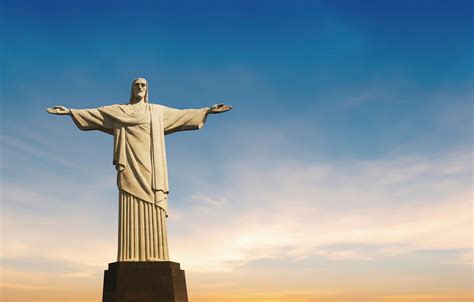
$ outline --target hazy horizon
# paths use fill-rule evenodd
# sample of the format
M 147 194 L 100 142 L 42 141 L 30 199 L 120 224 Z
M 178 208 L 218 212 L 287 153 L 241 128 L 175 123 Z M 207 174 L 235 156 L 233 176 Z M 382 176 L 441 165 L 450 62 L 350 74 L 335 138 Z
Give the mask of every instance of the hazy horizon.
M 112 138 L 104 133 L 79 131 L 68 116 L 47 115 L 45 108 L 60 104 L 72 108 L 91 108 L 128 101 L 131 81 L 139 76 L 148 79 L 150 102 L 177 108 L 200 108 L 223 102 L 235 106 L 229 113 L 209 117 L 203 130 L 172 134 L 166 137 L 170 182 L 168 231 L 171 260 L 180 263 L 185 272 L 190 302 L 421 302 L 468 302 L 474 298 L 472 290 L 473 98 L 474 2 L 468 1 L 120 1 L 2 1 L 0 5 L 2 42 L 1 145 L 0 300 L 12 302 L 101 301 L 104 269 L 117 258 L 117 199 L 116 176 L 112 161 Z

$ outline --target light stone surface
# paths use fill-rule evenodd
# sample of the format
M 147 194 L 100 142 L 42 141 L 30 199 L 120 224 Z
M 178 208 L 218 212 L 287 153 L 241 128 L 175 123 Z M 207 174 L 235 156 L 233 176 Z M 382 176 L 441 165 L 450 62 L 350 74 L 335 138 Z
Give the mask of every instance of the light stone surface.
M 119 191 L 119 208 L 118 261 L 169 261 L 166 225 L 166 218 L 168 214 L 168 195 L 169 191 L 165 143 L 164 135 L 180 131 L 193 130 L 202 128 L 208 115 L 227 111 L 231 109 L 230 105 L 216 104 L 209 108 L 179 110 L 148 102 L 148 82 L 141 77 L 132 82 L 130 104 L 119 104 L 90 109 L 69 109 L 63 106 L 57 106 L 47 109 L 50 114 L 65 115 L 70 115 L 78 128 L 85 131 L 98 130 L 114 136 L 114 151 L 113 160 L 117 173 L 117 183 Z

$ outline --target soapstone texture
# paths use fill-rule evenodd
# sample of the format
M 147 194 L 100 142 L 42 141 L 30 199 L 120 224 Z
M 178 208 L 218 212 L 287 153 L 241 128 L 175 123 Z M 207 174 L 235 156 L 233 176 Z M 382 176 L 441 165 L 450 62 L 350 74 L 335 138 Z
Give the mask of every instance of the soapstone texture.
M 78 128 L 85 131 L 97 130 L 114 136 L 113 160 L 117 173 L 117 184 L 119 191 L 119 225 L 117 261 L 169 261 L 166 221 L 168 214 L 168 196 L 169 190 L 165 143 L 164 136 L 178 131 L 195 130 L 202 128 L 209 114 L 221 113 L 230 110 L 232 106 L 220 104 L 214 105 L 210 108 L 179 110 L 148 102 L 148 82 L 141 77 L 132 82 L 130 104 L 119 104 L 90 109 L 71 109 L 61 106 L 56 106 L 47 110 L 50 114 L 70 115 Z

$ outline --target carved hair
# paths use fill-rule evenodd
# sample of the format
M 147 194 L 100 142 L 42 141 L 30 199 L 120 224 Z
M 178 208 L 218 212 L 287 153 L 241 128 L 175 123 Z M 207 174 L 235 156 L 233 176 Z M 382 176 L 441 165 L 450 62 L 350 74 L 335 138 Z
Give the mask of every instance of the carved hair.
M 144 102 L 147 103 L 148 103 L 148 83 L 146 79 L 142 78 L 137 78 L 132 82 L 131 91 L 130 100 L 130 104 L 132 104 L 136 102 L 134 90 L 134 86 L 136 82 L 140 80 L 145 82 L 146 84 L 146 92 L 144 98 Z

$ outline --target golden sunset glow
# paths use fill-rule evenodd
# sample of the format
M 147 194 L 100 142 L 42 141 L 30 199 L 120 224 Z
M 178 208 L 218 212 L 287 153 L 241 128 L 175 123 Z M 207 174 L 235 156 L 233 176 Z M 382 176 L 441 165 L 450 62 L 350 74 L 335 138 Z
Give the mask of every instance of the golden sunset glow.
M 170 261 L 178 262 L 185 272 L 189 302 L 474 302 L 473 259 L 473 189 L 474 1 L 308 0 L 199 1 L 5 0 L 0 2 L 0 31 L 3 36 L 0 99 L 0 302 L 101 302 L 105 271 L 109 263 L 138 256 L 123 247 L 118 255 L 119 211 L 113 137 L 98 131 L 79 131 L 69 115 L 50 115 L 44 110 L 60 104 L 54 113 L 77 112 L 85 109 L 148 99 L 141 109 L 157 104 L 178 109 L 202 109 L 193 131 L 166 133 L 166 152 L 159 148 L 160 162 L 167 165 L 169 178 L 161 178 L 162 188 L 169 188 L 169 217 L 161 211 L 162 230 L 167 226 Z M 133 187 L 155 201 L 158 192 L 164 197 L 167 189 L 144 189 L 139 184 L 156 182 L 162 170 L 150 168 L 156 160 L 147 128 L 130 138 L 150 164 L 142 169 L 147 176 Z M 231 107 L 211 106 L 222 103 L 234 106 L 224 114 L 210 114 Z M 140 77 L 138 84 L 130 97 L 130 82 Z M 191 130 L 190 124 L 182 123 L 182 130 Z M 162 260 L 166 252 L 150 259 Z M 131 242 L 124 234 L 122 242 Z

